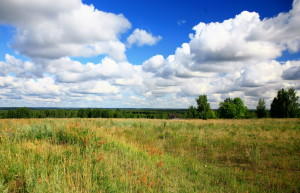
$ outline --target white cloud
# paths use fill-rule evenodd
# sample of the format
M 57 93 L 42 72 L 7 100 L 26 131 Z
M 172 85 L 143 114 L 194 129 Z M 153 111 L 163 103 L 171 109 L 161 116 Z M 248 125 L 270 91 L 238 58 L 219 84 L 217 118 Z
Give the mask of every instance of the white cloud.
M 280 49 L 287 49 L 292 52 L 297 52 L 300 48 L 300 31 L 299 27 L 300 23 L 300 0 L 294 0 L 293 5 L 293 9 L 286 13 L 281 13 L 277 16 L 272 18 L 268 18 L 263 20 L 254 29 L 249 36 L 249 40 L 262 40 L 272 42 L 282 47 Z
M 0 76 L 1 74 L 3 75 L 11 73 L 17 76 L 26 77 L 37 76 L 41 76 L 41 72 L 42 72 L 41 68 L 33 63 L 28 61 L 25 62 L 11 55 L 7 54 L 6 54 L 4 58 L 5 58 L 5 61 L 0 61 Z
M 285 66 L 280 64 L 279 62 L 272 60 L 274 61 L 268 61 L 260 63 L 256 63 L 249 65 L 245 66 L 241 71 L 241 77 L 239 81 L 241 81 L 241 86 L 250 87 L 255 87 L 264 85 L 270 83 L 281 81 L 281 76 Z
M 67 56 L 83 56 L 87 57 L 102 54 L 107 54 L 118 60 L 122 60 L 126 59 L 125 53 L 125 45 L 119 39 L 119 35 L 130 28 L 130 22 L 122 15 L 118 15 L 101 11 L 96 9 L 91 5 L 84 4 L 79 0 L 67 0 L 63 2 L 59 0 L 46 0 L 42 1 L 32 0 L 27 1 L 13 0 L 2 0 L 0 8 L 0 23 L 16 26 L 17 30 L 14 40 L 12 43 L 13 47 L 21 53 L 33 58 L 57 58 Z
M 144 62 L 142 66 L 143 66 L 143 70 L 147 71 L 148 72 L 158 72 L 159 69 L 164 65 L 165 61 L 164 57 L 161 55 L 157 55 L 152 57 L 151 58 Z
M 48 98 L 52 98 L 52 96 L 55 96 L 60 95 L 61 91 L 61 87 L 59 85 L 55 84 L 55 82 L 52 78 L 48 77 L 43 77 L 45 78 L 32 79 L 28 79 L 21 83 L 18 84 L 24 88 L 22 89 L 25 95 L 30 95 L 47 96 L 51 96 Z
M 85 82 L 71 85 L 69 90 L 73 93 L 86 94 L 97 94 L 101 95 L 110 94 L 116 94 L 119 92 L 118 88 L 109 84 L 108 82 L 104 81 L 88 81 L 90 82 Z
M 6 91 L 0 94 L 1 95 L 2 94 L 2 96 L 7 96 L 4 98 L 20 99 L 32 96 L 39 98 L 55 98 L 60 95 L 63 95 L 63 90 L 61 86 L 56 84 L 54 80 L 53 79 L 49 77 L 37 78 L 27 78 L 10 76 L 8 75 L 9 76 L 4 76 L 0 77 L 0 83 L 1 81 L 0 87 Z
M 68 0 L 51 8 L 52 1 L 43 1 L 31 0 L 27 2 L 18 0 L 4 0 L 0 8 L 0 22 L 15 25 L 18 31 L 15 38 L 14 47 L 23 54 L 30 56 L 32 60 L 24 61 L 10 55 L 5 55 L 5 61 L 0 62 L 0 105 L 7 104 L 25 104 L 39 106 L 43 104 L 58 106 L 81 106 L 134 107 L 187 107 L 194 103 L 194 98 L 200 94 L 207 94 L 214 108 L 227 97 L 242 97 L 250 108 L 255 106 L 259 97 L 264 97 L 268 105 L 278 89 L 285 87 L 295 87 L 299 93 L 300 87 L 300 60 L 280 62 L 276 59 L 286 51 L 299 52 L 300 38 L 300 0 L 294 1 L 293 9 L 287 13 L 280 13 L 277 17 L 261 19 L 257 13 L 245 11 L 232 18 L 221 22 L 205 23 L 200 23 L 193 28 L 194 33 L 190 35 L 190 41 L 184 42 L 170 56 L 156 55 L 151 57 L 140 65 L 134 65 L 126 60 L 124 43 L 120 42 L 119 35 L 131 26 L 124 16 L 103 12 L 83 4 L 79 1 Z M 127 45 L 153 45 L 161 38 L 137 28 L 128 38 Z M 99 54 L 109 54 L 98 63 L 83 63 L 73 60 L 71 56 L 89 56 Z M 16 14 L 7 13 L 7 9 L 16 10 Z M 40 20 L 35 22 L 34 18 Z
M 118 62 L 112 59 L 107 57 L 103 58 L 101 62 L 97 64 L 91 63 L 83 64 L 77 61 L 72 60 L 66 56 L 65 58 L 61 58 L 56 60 L 52 60 L 47 63 L 47 71 L 55 76 L 59 82 L 70 83 L 75 83 L 87 81 L 92 80 L 103 80 L 110 79 L 125 78 L 132 77 L 135 72 L 135 68 L 138 68 L 127 62 Z
M 244 11 L 232 19 L 226 20 L 221 23 L 208 23 L 210 24 L 200 23 L 194 27 L 195 34 L 190 35 L 191 39 L 190 44 L 191 53 L 194 54 L 194 60 L 199 63 L 213 62 L 213 63 L 229 61 L 244 61 L 254 59 L 266 59 L 275 58 L 281 55 L 281 47 L 275 43 L 262 40 L 253 39 L 249 40 L 249 37 L 262 22 L 257 13 Z
M 165 58 L 159 55 L 153 57 L 143 63 L 143 70 L 153 75 L 152 78 L 145 79 L 146 82 L 150 82 L 147 94 L 152 93 L 151 90 L 162 89 L 168 90 L 170 86 L 161 87 L 160 82 L 165 80 L 158 80 L 161 78 L 173 81 L 178 89 L 177 95 L 182 96 L 196 96 L 200 94 L 207 94 L 212 97 L 215 94 L 220 94 L 219 100 L 229 96 L 242 96 L 247 99 L 248 104 L 254 105 L 253 100 L 258 100 L 254 96 L 262 96 L 266 91 L 297 85 L 299 62 L 289 62 L 281 63 L 275 60 L 285 51 L 290 50 L 295 51 L 298 46 L 294 46 L 291 50 L 291 42 L 297 43 L 300 33 L 299 28 L 294 26 L 300 26 L 299 13 L 299 1 L 295 1 L 293 9 L 287 13 L 282 13 L 275 17 L 261 20 L 258 13 L 245 11 L 233 18 L 222 22 L 208 23 L 200 23 L 193 28 L 195 33 L 190 35 L 190 42 L 181 44 L 183 45 L 176 49 L 175 53 Z M 294 80 L 293 82 L 281 79 L 283 78 L 290 80 Z M 260 90 L 260 93 L 253 91 Z M 156 76 L 157 81 L 153 80 Z
M 160 36 L 155 36 L 148 32 L 142 29 L 135 29 L 131 35 L 127 38 L 127 42 L 129 46 L 131 46 L 135 44 L 138 46 L 149 45 L 151 46 L 156 44 L 156 43 L 162 39 L 162 37 Z

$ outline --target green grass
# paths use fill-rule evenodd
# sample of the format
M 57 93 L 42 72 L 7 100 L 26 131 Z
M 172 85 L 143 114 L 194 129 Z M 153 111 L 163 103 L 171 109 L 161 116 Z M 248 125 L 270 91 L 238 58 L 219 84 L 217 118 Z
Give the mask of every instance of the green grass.
M 82 193 L 117 192 L 178 192 L 182 193 L 203 192 L 258 192 L 300 192 L 300 119 L 264 119 L 242 120 L 160 120 L 126 119 L 22 119 L 16 120 L 0 120 L 0 192 L 17 193 L 44 193 L 51 192 L 55 193 L 66 192 Z

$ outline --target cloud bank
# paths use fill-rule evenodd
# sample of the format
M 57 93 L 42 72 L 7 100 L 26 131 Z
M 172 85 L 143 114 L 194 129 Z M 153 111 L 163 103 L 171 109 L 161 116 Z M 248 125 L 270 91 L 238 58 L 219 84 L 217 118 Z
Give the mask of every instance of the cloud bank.
M 232 18 L 219 22 L 205 23 L 201 22 L 193 27 L 193 33 L 189 34 L 189 41 L 176 48 L 173 54 L 168 56 L 156 55 L 151 57 L 139 65 L 133 65 L 127 60 L 126 50 L 133 46 L 153 45 L 164 40 L 159 36 L 155 36 L 143 29 L 135 29 L 125 42 L 121 40 L 121 35 L 131 28 L 131 23 L 123 15 L 105 12 L 97 9 L 92 5 L 87 5 L 78 0 L 67 0 L 63 2 L 56 0 L 30 0 L 26 1 L 16 0 L 2 0 L 0 8 L 0 24 L 11 25 L 17 30 L 10 44 L 17 52 L 28 57 L 28 61 L 20 59 L 6 53 L 4 61 L 0 61 L 0 106 L 62 106 L 119 107 L 161 107 L 184 108 L 192 104 L 196 96 L 200 94 L 207 94 L 213 107 L 217 107 L 219 103 L 227 97 L 242 97 L 250 108 L 254 108 L 259 98 L 263 97 L 269 103 L 276 94 L 276 90 L 285 87 L 295 87 L 299 94 L 300 86 L 300 60 L 279 62 L 278 58 L 285 52 L 296 53 L 300 51 L 300 0 L 294 0 L 292 9 L 286 13 L 281 13 L 271 18 L 260 18 L 259 13 L 244 11 Z M 72 57 L 86 57 L 104 55 L 99 63 L 82 63 Z

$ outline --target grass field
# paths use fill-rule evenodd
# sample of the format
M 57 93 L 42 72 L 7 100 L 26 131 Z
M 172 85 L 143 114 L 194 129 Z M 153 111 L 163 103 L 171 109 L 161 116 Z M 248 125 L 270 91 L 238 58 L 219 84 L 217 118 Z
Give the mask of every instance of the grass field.
M 274 192 L 300 192 L 300 119 L 213 120 L 156 120 L 134 119 L 23 119 L 11 120 L 0 120 L 0 192 L 17 193 L 45 193 L 50 192 L 57 193 L 64 192 L 68 193 L 133 192 L 178 192 L 182 193 L 203 192 L 247 192 L 251 193 Z

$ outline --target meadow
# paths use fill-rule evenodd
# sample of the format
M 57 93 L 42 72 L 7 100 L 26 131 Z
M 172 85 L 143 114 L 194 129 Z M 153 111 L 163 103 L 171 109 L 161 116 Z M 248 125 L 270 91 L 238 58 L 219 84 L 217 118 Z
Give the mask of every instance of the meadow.
M 241 192 L 245 193 L 282 192 L 300 193 L 300 119 L 256 119 L 234 120 L 171 120 L 127 119 L 85 119 L 74 118 L 70 119 L 0 119 L 0 192 L 15 193 L 82 193 L 163 192 L 196 193 Z

